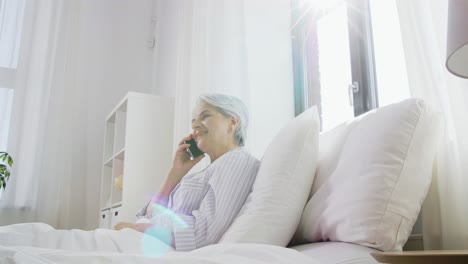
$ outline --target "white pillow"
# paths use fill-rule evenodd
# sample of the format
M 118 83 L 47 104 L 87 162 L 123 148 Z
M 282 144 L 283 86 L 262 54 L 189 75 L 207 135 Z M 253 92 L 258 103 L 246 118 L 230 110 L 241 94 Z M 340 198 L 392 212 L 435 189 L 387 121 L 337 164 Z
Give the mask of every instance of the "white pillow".
M 380 108 L 365 114 L 348 123 L 343 124 L 320 136 L 319 160 L 310 199 L 305 209 L 293 242 L 340 241 L 358 244 L 386 251 L 402 250 L 402 247 L 407 240 L 417 217 L 431 181 L 432 166 L 441 129 L 440 115 L 431 110 L 422 100 L 409 99 L 402 102 Z
M 218 243 L 259 243 L 286 246 L 294 234 L 298 224 L 305 205 L 308 199 L 315 171 L 318 152 L 318 139 L 320 123 L 316 107 L 312 107 L 292 120 L 284 127 L 280 131 L 268 146 L 262 159 L 258 174 L 251 193 L 236 219 Z

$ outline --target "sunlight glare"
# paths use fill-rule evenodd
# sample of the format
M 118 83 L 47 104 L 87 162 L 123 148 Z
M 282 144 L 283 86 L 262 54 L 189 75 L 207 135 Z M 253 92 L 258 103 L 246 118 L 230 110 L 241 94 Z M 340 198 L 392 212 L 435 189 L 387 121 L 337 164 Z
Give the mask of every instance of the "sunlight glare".
M 370 0 L 374 45 L 376 67 L 377 83 L 378 91 L 379 107 L 387 105 L 391 103 L 397 102 L 410 97 L 406 65 L 404 55 L 403 45 L 400 28 L 398 13 L 395 1 L 391 0 L 384 1 L 378 0 Z
M 325 131 L 336 125 L 354 117 L 354 109 L 349 100 L 348 86 L 352 82 L 348 30 L 347 7 L 344 2 L 341 6 L 337 7 L 318 21 L 318 52 L 321 96 L 322 118 L 322 130 Z

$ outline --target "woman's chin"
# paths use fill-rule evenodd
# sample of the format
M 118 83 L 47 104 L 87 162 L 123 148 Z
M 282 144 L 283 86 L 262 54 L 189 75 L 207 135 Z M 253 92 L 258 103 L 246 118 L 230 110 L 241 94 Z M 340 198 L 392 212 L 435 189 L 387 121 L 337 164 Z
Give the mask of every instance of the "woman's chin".
M 197 147 L 202 151 L 206 153 L 206 148 L 203 143 L 204 142 L 199 142 L 201 141 L 197 142 Z

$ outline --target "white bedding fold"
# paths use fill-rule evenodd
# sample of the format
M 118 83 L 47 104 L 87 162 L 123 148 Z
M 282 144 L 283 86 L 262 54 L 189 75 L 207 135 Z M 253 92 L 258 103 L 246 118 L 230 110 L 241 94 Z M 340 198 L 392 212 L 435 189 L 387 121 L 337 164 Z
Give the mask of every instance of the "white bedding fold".
M 157 264 L 202 263 L 217 264 L 221 263 L 236 264 L 240 263 L 247 264 L 272 264 L 276 263 L 287 264 L 320 264 L 303 254 L 291 249 L 276 246 L 259 244 L 216 244 L 188 252 L 170 252 L 158 257 L 141 255 L 106 252 L 85 252 L 58 250 L 27 247 L 4 247 L 0 246 L 0 263 L 37 264 L 66 264 L 99 263 L 112 263 L 119 264 L 123 263 L 142 264 Z
M 58 230 L 44 223 L 27 223 L 23 224 L 18 224 L 0 227 L 0 245 L 8 247 L 16 246 L 17 247 L 34 247 L 63 250 L 82 251 L 99 251 L 123 253 L 136 254 L 160 255 L 169 251 L 173 251 L 174 249 L 156 238 L 139 232 L 132 229 L 124 229 L 119 231 L 104 229 L 97 229 L 92 231 L 76 230 L 78 229 L 68 230 Z
M 31 264 L 53 264 L 109 263 L 139 263 L 143 264 L 174 263 L 227 263 L 264 264 L 276 263 L 293 264 L 318 264 L 314 260 L 294 250 L 277 246 L 258 244 L 217 244 L 205 247 L 189 252 L 177 252 L 154 237 L 129 229 L 118 231 L 103 229 L 98 229 L 93 231 L 73 230 L 57 230 L 48 225 L 39 223 L 27 223 L 0 227 L 0 264 L 6 263 Z

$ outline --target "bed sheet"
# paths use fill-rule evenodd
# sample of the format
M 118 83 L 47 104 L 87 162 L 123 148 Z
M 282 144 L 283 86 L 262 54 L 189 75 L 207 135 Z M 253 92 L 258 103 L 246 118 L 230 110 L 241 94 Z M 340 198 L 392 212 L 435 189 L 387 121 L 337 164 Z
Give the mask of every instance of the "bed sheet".
M 35 264 L 66 264 L 99 263 L 110 263 L 121 264 L 125 263 L 140 264 L 157 264 L 162 263 L 166 264 L 197 263 L 217 264 L 221 263 L 236 264 L 240 263 L 247 264 L 271 264 L 275 263 L 282 264 L 320 264 L 307 256 L 294 250 L 282 247 L 259 244 L 217 244 L 202 248 L 189 252 L 170 252 L 158 257 L 136 254 L 88 251 L 71 251 L 50 249 L 34 247 L 6 247 L 0 246 L 0 263 Z
M 319 263 L 324 264 L 374 264 L 379 263 L 369 254 L 372 252 L 380 252 L 377 250 L 354 244 L 339 242 L 321 242 L 319 243 L 312 243 L 291 247 L 291 248 L 296 250 L 306 255 L 314 260 Z

